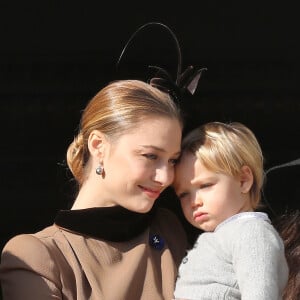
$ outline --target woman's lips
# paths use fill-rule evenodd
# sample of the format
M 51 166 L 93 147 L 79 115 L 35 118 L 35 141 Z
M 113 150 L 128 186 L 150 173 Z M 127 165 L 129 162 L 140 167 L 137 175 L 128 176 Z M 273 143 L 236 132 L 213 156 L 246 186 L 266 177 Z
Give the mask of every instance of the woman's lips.
M 146 195 L 151 198 L 158 198 L 160 194 L 161 191 L 159 190 L 152 189 L 141 186 L 139 186 Z

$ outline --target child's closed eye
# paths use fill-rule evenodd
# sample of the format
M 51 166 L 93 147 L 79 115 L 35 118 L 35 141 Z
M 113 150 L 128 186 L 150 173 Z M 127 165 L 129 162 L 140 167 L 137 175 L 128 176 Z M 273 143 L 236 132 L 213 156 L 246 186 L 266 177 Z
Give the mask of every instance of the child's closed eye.
M 198 187 L 201 189 L 203 189 L 213 186 L 213 183 L 204 183 L 206 184 L 202 184 Z

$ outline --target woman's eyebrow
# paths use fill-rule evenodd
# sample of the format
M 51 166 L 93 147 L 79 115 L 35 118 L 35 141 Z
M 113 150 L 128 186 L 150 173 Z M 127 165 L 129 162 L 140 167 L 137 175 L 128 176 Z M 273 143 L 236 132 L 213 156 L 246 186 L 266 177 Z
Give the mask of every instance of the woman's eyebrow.
M 166 152 L 166 150 L 160 147 L 159 147 L 152 145 L 140 145 L 141 147 L 146 148 L 150 148 L 156 150 L 160 152 Z M 178 157 L 181 153 L 180 149 L 178 152 L 174 153 L 174 155 L 178 155 Z

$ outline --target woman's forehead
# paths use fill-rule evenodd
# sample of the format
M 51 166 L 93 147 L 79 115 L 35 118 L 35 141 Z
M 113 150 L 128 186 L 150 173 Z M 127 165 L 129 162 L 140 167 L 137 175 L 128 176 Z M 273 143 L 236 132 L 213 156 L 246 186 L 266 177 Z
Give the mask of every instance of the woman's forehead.
M 176 119 L 166 118 L 156 118 L 150 119 L 148 118 L 138 123 L 127 131 L 120 135 L 118 142 L 122 144 L 130 143 L 141 146 L 146 147 L 150 146 L 159 148 L 179 154 L 180 150 L 181 138 L 181 130 L 180 123 Z

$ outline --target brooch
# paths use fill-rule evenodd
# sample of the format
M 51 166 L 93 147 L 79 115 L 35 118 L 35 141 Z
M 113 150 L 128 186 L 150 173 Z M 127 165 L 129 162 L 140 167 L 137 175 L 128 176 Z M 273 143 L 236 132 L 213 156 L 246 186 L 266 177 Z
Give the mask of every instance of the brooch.
M 156 234 L 152 234 L 154 235 L 150 235 L 149 240 L 149 242 L 150 246 L 157 250 L 162 250 L 165 244 L 164 239 L 158 235 Z

